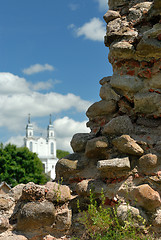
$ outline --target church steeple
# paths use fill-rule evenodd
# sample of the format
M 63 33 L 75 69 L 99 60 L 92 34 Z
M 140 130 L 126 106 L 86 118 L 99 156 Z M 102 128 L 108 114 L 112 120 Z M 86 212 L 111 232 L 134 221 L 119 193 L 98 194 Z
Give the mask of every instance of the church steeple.
M 52 116 L 50 113 L 49 120 L 49 124 L 47 130 L 47 138 L 53 138 L 54 136 L 54 129 L 52 123 Z
M 28 114 L 28 123 L 26 127 L 26 137 L 33 137 L 33 125 L 31 123 L 31 114 Z

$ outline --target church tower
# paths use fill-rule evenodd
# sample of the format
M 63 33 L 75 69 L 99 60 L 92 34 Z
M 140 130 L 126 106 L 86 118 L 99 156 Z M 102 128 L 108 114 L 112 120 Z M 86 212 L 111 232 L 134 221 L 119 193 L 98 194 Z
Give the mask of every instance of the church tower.
M 53 179 L 55 179 L 55 167 L 58 160 L 56 156 L 56 140 L 54 136 L 54 128 L 51 122 L 51 116 L 50 114 L 49 124 L 47 128 L 47 134 L 46 138 L 45 138 L 41 136 L 34 136 L 34 131 L 33 126 L 31 123 L 30 115 L 29 113 L 28 119 L 28 123 L 26 126 L 26 136 L 24 139 L 24 146 L 25 146 L 31 151 L 38 154 L 38 156 L 42 162 L 44 167 L 45 173 L 46 173 Z
M 31 118 L 29 113 L 28 118 L 28 123 L 26 127 L 26 137 L 29 138 L 31 137 L 32 139 L 33 135 L 33 125 L 31 123 Z
M 49 151 L 49 155 L 52 156 L 56 157 L 56 141 L 54 135 L 54 128 L 51 122 L 52 122 L 51 119 L 51 113 L 50 115 L 49 124 L 47 128 L 47 139 Z

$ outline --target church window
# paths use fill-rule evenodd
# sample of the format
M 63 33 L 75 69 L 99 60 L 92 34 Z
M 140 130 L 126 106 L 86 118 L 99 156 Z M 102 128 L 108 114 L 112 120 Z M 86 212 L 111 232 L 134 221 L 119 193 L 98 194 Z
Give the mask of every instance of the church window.
M 29 135 L 32 136 L 32 135 L 31 131 Z
M 53 132 L 51 132 L 51 138 L 53 136 Z
M 54 145 L 52 141 L 51 146 L 51 154 L 54 154 Z
M 34 143 L 30 142 L 29 147 L 30 151 L 33 151 L 33 144 Z

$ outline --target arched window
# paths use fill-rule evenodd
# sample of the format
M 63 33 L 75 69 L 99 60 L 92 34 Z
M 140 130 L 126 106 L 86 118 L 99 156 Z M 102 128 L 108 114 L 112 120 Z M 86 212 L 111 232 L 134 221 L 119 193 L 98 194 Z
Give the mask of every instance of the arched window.
M 51 138 L 53 136 L 53 132 L 51 132 Z
M 32 132 L 31 131 L 29 135 L 32 136 Z
M 29 144 L 29 150 L 32 151 L 33 151 L 33 143 L 31 141 Z
M 52 141 L 51 146 L 51 154 L 54 154 L 54 145 Z

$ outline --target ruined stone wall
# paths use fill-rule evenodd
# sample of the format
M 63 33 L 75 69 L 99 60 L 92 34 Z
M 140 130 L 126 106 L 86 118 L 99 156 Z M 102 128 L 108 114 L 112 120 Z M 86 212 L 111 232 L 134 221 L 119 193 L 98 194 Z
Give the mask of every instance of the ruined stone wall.
M 99 198 L 102 188 L 105 195 L 107 205 L 114 205 L 119 201 L 123 202 L 120 206 L 120 217 L 125 210 L 124 204 L 128 201 L 135 213 L 137 212 L 143 216 L 149 224 L 152 224 L 152 229 L 161 234 L 161 160 L 161 0 L 109 0 L 109 11 L 103 16 L 107 24 L 107 29 L 105 39 L 105 44 L 109 49 L 109 60 L 113 67 L 113 76 L 105 77 L 99 81 L 101 85 L 100 94 L 101 100 L 89 107 L 86 114 L 89 119 L 87 125 L 91 130 L 90 134 L 77 133 L 73 137 L 71 143 L 74 153 L 59 161 L 57 165 L 57 178 L 63 177 L 65 182 L 70 185 L 74 192 L 76 191 L 79 197 L 83 198 L 89 195 L 89 189 L 92 187 Z
M 161 0 L 109 0 L 109 11 L 103 16 L 108 26 L 105 38 L 105 44 L 109 49 L 109 60 L 113 67 L 113 76 L 105 77 L 99 81 L 101 85 L 100 94 L 101 100 L 89 107 L 86 114 L 89 119 L 87 126 L 91 128 L 91 133 L 78 133 L 73 136 L 71 143 L 74 153 L 59 160 L 56 166 L 56 179 L 59 183 L 48 183 L 44 186 L 39 186 L 32 183 L 17 186 L 8 194 L 0 197 L 0 240 L 41 240 L 70 239 L 74 236 L 81 236 L 83 229 L 78 220 L 77 200 L 79 200 L 81 210 L 88 208 L 90 189 L 94 191 L 96 197 L 99 201 L 103 189 L 106 206 L 114 206 L 120 202 L 117 213 L 120 220 L 125 220 L 130 208 L 134 221 L 139 225 L 138 215 L 141 215 L 146 222 L 157 235 L 161 237 Z

